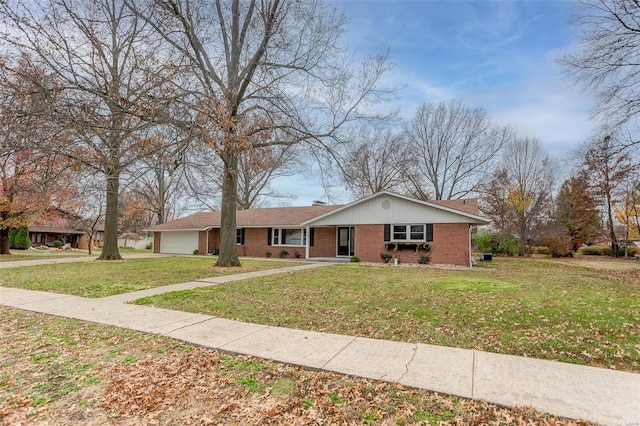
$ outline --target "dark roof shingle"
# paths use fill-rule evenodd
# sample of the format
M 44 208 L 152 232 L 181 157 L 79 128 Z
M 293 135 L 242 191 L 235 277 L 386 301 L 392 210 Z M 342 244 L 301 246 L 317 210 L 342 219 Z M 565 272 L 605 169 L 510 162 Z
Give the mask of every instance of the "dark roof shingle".
M 260 208 L 245 210 L 238 210 L 236 213 L 237 227 L 262 227 L 285 226 L 300 226 L 301 223 L 341 207 L 337 205 L 329 206 L 282 207 L 272 208 Z M 196 214 L 152 227 L 148 231 L 179 230 L 202 230 L 211 227 L 215 228 L 220 227 L 221 219 L 221 212 L 202 212 Z

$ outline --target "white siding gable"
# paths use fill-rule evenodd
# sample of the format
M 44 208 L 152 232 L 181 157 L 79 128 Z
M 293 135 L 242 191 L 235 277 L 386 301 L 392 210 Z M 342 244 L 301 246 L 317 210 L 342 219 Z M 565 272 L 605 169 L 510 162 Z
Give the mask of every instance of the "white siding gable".
M 375 224 L 400 224 L 423 223 L 475 223 L 476 221 L 468 216 L 423 204 L 387 194 L 382 194 L 352 205 L 348 205 L 343 209 L 328 214 L 318 219 L 307 222 L 309 226 L 348 225 Z

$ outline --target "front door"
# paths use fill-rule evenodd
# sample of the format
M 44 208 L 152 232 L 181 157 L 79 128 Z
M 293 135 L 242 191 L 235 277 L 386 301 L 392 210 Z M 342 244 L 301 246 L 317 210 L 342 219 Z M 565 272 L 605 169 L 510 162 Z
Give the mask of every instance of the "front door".
M 337 256 L 354 256 L 354 227 L 337 227 Z

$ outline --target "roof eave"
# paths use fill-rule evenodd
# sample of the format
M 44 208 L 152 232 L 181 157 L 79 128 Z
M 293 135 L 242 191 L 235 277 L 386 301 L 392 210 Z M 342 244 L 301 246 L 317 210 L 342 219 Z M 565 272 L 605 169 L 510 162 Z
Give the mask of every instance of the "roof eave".
M 489 220 L 480 216 L 460 210 L 413 198 L 387 191 L 381 191 L 379 192 L 345 205 L 335 210 L 333 210 L 317 217 L 306 221 L 301 224 L 303 226 L 307 226 L 319 220 L 327 217 L 371 199 L 385 195 L 395 197 L 441 210 L 456 214 L 473 220 L 475 222 L 468 222 L 472 224 L 490 224 Z

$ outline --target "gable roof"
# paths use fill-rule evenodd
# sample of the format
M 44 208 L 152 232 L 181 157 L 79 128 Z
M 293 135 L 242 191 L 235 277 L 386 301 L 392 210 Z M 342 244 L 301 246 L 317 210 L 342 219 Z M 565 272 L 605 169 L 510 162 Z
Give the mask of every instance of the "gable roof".
M 273 227 L 284 226 L 299 227 L 303 223 L 309 220 L 339 208 L 339 205 L 332 205 L 328 206 L 279 207 L 275 208 L 260 208 L 244 210 L 238 210 L 236 214 L 237 227 Z M 192 230 L 193 231 L 220 227 L 221 221 L 221 212 L 203 212 L 152 227 L 148 231 Z
M 477 200 L 444 200 L 424 201 L 387 191 L 383 191 L 345 205 L 263 208 L 240 210 L 236 212 L 237 227 L 297 227 L 313 225 L 326 226 L 340 224 L 339 216 L 346 216 L 349 212 L 356 213 L 359 209 L 368 208 L 367 204 L 378 198 L 396 200 L 394 207 L 396 211 L 400 210 L 407 222 L 413 222 L 408 215 L 407 210 L 411 209 L 415 210 L 422 220 L 426 218 L 424 211 L 431 212 L 430 217 L 443 217 L 456 222 L 483 225 L 490 223 L 490 221 L 478 215 L 478 209 Z M 152 227 L 147 231 L 201 231 L 214 228 L 219 228 L 221 224 L 221 212 L 202 212 Z M 395 218 L 397 224 L 399 216 L 391 208 L 392 217 L 384 221 L 379 220 L 374 223 L 392 223 Z
M 57 207 L 53 206 L 46 209 L 44 215 L 37 220 L 28 227 L 29 232 L 38 233 L 80 234 L 85 234 L 79 215 Z
M 338 216 L 347 216 L 347 210 L 355 211 L 371 204 L 373 200 L 380 198 L 389 200 L 389 207 L 381 210 L 388 210 L 388 214 L 382 213 L 380 208 L 376 209 L 365 209 L 371 212 L 368 223 L 409 223 L 415 221 L 417 216 L 424 220 L 423 214 L 418 212 L 407 212 L 407 207 L 418 208 L 423 211 L 426 206 L 434 216 L 453 218 L 456 222 L 460 222 L 478 225 L 490 224 L 489 220 L 478 215 L 477 200 L 448 200 L 424 201 L 387 191 L 381 191 L 343 206 L 307 221 L 302 225 L 328 225 L 332 220 L 338 224 Z M 390 209 L 392 199 L 399 201 L 401 205 Z M 358 224 L 351 220 L 346 220 L 353 224 Z M 448 222 L 440 220 L 440 224 Z

